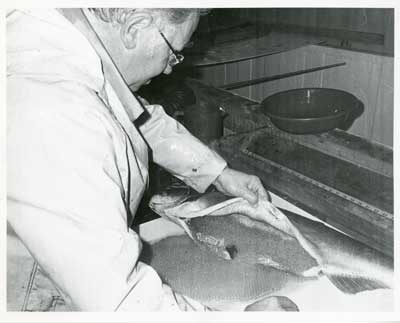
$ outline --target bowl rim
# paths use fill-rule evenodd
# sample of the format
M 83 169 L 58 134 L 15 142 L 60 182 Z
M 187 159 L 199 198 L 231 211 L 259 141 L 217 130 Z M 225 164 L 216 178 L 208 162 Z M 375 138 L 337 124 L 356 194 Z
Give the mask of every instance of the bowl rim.
M 287 117 L 279 116 L 275 114 L 272 114 L 267 111 L 264 112 L 267 116 L 276 120 L 276 119 L 284 121 L 326 121 L 331 120 L 338 119 L 346 115 L 347 115 L 348 111 L 343 110 L 338 113 L 319 117 L 305 118 Z
M 261 102 L 261 104 L 262 104 L 269 99 L 275 96 L 281 95 L 290 92 L 298 92 L 306 90 L 327 90 L 333 92 L 340 92 L 350 96 L 359 101 L 357 97 L 353 94 L 347 91 L 339 89 L 326 87 L 300 87 L 302 88 L 287 89 L 289 90 L 280 91 L 272 94 L 264 98 Z

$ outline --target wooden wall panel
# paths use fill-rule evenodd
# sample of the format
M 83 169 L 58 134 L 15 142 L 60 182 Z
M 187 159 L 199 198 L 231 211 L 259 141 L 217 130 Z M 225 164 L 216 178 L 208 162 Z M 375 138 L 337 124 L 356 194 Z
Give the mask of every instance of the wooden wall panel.
M 377 99 L 380 75 L 381 63 L 377 56 L 347 51 L 340 51 L 328 48 L 326 51 L 326 60 L 329 65 L 339 60 L 345 60 L 348 65 L 344 68 L 333 69 L 324 73 L 323 80 L 323 87 L 335 88 L 347 91 L 353 94 L 364 103 L 364 113 L 358 118 L 350 129 L 350 132 L 370 140 L 376 139 L 372 131 L 375 112 L 377 108 Z
M 259 57 L 261 58 L 252 59 L 251 62 L 252 74 L 251 78 L 253 79 L 260 78 L 265 76 L 265 61 L 263 57 Z M 251 97 L 255 99 L 253 100 L 260 101 L 264 96 L 264 91 L 262 83 L 251 87 Z
M 280 64 L 281 71 L 290 72 L 300 70 L 304 68 L 304 54 L 301 52 L 297 53 L 293 53 L 291 50 L 287 52 L 282 53 L 282 58 Z M 302 87 L 302 83 L 303 77 L 301 74 L 300 76 L 296 76 L 279 80 L 278 81 L 278 88 L 293 89 L 297 88 Z
M 306 48 L 300 50 L 304 53 L 305 59 L 305 68 L 311 68 L 326 65 L 326 55 L 321 53 L 317 50 L 316 50 L 314 46 L 310 46 Z M 311 73 L 308 74 L 304 74 L 302 87 L 322 87 L 324 71 L 319 71 Z
M 226 64 L 227 68 L 226 73 L 226 77 L 225 84 L 230 83 L 247 80 L 251 78 L 250 69 L 250 63 L 248 60 L 247 62 L 243 62 L 245 63 L 241 62 Z M 237 90 L 238 91 L 233 91 L 233 92 L 245 97 L 250 97 L 249 95 L 249 91 L 248 87 L 244 87 Z
M 237 63 L 237 81 L 241 81 L 248 80 L 252 78 L 251 61 L 249 60 L 245 60 L 247 61 L 242 61 Z M 244 97 L 251 97 L 250 93 L 251 95 L 250 87 L 245 87 L 234 90 L 233 91 L 233 92 Z
M 254 78 L 275 75 L 288 72 L 296 71 L 304 68 L 306 59 L 305 54 L 302 50 L 297 49 L 292 51 L 282 53 L 278 55 L 272 55 L 267 58 L 262 58 L 253 61 L 253 68 L 256 73 L 253 74 Z M 301 75 L 290 78 L 264 83 L 256 84 L 251 87 L 253 95 L 251 98 L 257 101 L 260 101 L 270 95 L 279 91 L 283 88 L 288 89 L 302 87 L 304 76 Z
M 395 38 L 394 31 L 394 14 L 391 10 L 389 13 L 385 14 L 384 29 L 384 36 L 385 34 L 384 42 L 384 46 L 386 51 L 389 52 L 394 53 L 394 42 Z
M 237 81 L 238 79 L 238 64 L 236 63 L 231 63 L 229 64 L 225 64 L 226 68 L 226 73 L 225 84 L 228 83 L 232 83 Z
M 394 126 L 393 122 L 394 118 L 394 89 L 393 84 L 394 76 L 393 61 L 389 58 L 385 58 L 382 64 L 381 75 L 379 82 L 376 108 L 372 125 L 372 132 L 376 141 L 392 146 L 393 146 L 393 140 Z
M 282 69 L 281 62 L 280 57 L 281 59 L 281 54 L 279 55 L 272 55 L 267 57 L 269 58 L 265 58 L 264 67 L 265 76 L 267 76 L 279 74 Z M 278 91 L 279 91 L 279 85 L 278 80 L 274 82 L 264 83 L 263 86 L 264 93 L 263 97 L 269 96 L 269 95 Z

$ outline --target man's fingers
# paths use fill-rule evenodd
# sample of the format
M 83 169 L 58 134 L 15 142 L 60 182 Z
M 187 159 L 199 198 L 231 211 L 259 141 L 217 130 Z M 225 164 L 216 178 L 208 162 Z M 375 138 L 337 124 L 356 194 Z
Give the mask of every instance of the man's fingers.
M 269 194 L 265 188 L 264 187 L 261 181 L 258 177 L 254 177 L 249 186 L 249 189 L 254 192 L 257 196 L 257 201 L 258 199 L 271 201 L 271 198 Z
M 229 168 L 225 168 L 223 172 L 217 178 L 214 182 L 214 186 L 218 189 L 217 190 L 229 196 L 237 196 L 246 199 L 249 203 L 254 204 L 258 203 L 259 199 L 271 201 L 269 194 L 265 189 L 261 181 L 257 176 L 244 173 Z
M 240 190 L 240 196 L 247 200 L 248 202 L 252 204 L 256 204 L 258 202 L 258 198 L 257 194 L 253 192 L 250 190 Z

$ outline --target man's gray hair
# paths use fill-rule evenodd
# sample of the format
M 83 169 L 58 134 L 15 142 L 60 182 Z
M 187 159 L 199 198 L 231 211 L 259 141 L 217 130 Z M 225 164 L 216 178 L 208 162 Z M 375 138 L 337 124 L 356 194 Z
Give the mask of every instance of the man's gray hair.
M 166 18 L 169 23 L 173 24 L 178 25 L 186 21 L 190 17 L 194 14 L 204 15 L 208 13 L 209 9 L 189 8 L 150 8 L 149 11 L 156 13 L 161 13 L 162 17 Z M 90 10 L 99 18 L 104 21 L 114 24 L 124 24 L 131 13 L 138 9 L 134 8 L 91 8 Z

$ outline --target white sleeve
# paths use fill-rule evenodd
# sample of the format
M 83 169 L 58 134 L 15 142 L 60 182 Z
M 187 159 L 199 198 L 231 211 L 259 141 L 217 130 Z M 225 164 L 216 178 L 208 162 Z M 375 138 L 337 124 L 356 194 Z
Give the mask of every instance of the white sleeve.
M 154 161 L 195 189 L 200 192 L 204 192 L 207 188 L 221 173 L 226 166 L 224 159 L 191 134 L 178 122 L 166 114 L 161 106 L 157 105 L 148 105 L 146 107 L 152 116 L 142 125 L 140 129 L 152 151 Z

